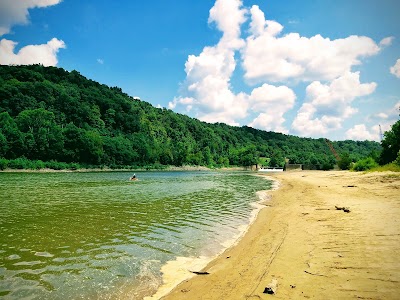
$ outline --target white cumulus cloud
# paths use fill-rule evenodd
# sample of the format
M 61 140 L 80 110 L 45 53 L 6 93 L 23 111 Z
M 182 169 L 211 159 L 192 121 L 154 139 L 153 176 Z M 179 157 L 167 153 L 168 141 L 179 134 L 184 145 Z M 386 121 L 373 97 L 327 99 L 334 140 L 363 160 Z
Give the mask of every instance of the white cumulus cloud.
M 214 6 L 210 9 L 210 13 L 208 23 L 215 23 L 220 31 L 223 32 L 223 36 L 219 44 L 227 44 L 226 47 L 233 48 L 237 48 L 242 46 L 243 42 L 240 38 L 241 31 L 240 27 L 246 20 L 246 16 L 247 10 L 242 8 L 242 0 L 216 0 Z
M 391 126 L 399 119 L 400 109 L 400 101 L 396 103 L 389 109 L 379 113 L 375 116 L 378 120 L 383 132 L 390 130 Z
M 24 24 L 28 23 L 29 14 L 28 10 L 36 7 L 41 8 L 50 6 L 55 5 L 61 2 L 63 0 L 0 0 L 0 36 L 9 33 L 12 26 L 16 24 Z
M 56 66 L 58 61 L 57 56 L 59 49 L 66 48 L 64 41 L 54 38 L 45 44 L 35 45 L 28 45 L 22 48 L 15 54 L 15 47 L 18 43 L 14 41 L 6 39 L 2 39 L 0 42 L 0 64 L 9 65 L 43 64 L 45 66 Z M 63 0 L 0 0 L 0 36 L 1 36 L 10 32 L 12 26 L 18 24 L 28 24 L 29 13 L 28 10 L 34 8 L 42 8 L 58 4 Z
M 291 79 L 307 81 L 318 80 L 332 80 L 346 73 L 351 71 L 352 66 L 361 64 L 361 58 L 377 54 L 381 48 L 370 38 L 363 36 L 350 36 L 346 38 L 333 40 L 317 35 L 310 38 L 300 36 L 298 33 L 290 33 L 285 35 L 281 35 L 283 29 L 282 25 L 274 21 L 265 20 L 264 14 L 257 6 L 253 6 L 250 11 L 251 15 L 250 30 L 251 34 L 246 41 L 246 45 L 242 51 L 242 64 L 245 71 L 245 78 L 252 83 L 270 81 L 281 82 Z M 387 44 L 392 40 L 384 39 L 382 43 Z
M 346 131 L 345 135 L 347 139 L 362 140 L 374 140 L 380 143 L 381 139 L 380 134 L 390 130 L 392 125 L 397 121 L 399 117 L 400 101 L 399 101 L 388 109 L 382 111 L 367 117 L 365 121 L 369 123 L 369 126 L 365 124 L 358 124 Z
M 349 72 L 334 80 L 329 84 L 323 84 L 318 81 L 312 82 L 306 89 L 306 100 L 301 107 L 297 115 L 292 124 L 292 129 L 297 133 L 303 136 L 322 136 L 331 131 L 341 128 L 342 121 L 358 111 L 351 106 L 352 101 L 357 97 L 368 95 L 374 92 L 377 86 L 375 82 L 362 84 L 359 79 L 359 72 L 353 73 Z
M 394 66 L 393 65 L 390 69 L 391 74 L 395 75 L 398 78 L 400 78 L 400 59 L 397 59 L 397 60 Z
M 249 125 L 249 126 L 260 129 L 285 133 L 289 132 L 283 125 L 286 119 L 282 116 L 290 109 L 293 108 L 296 97 L 295 93 L 289 88 L 285 86 L 281 86 L 277 87 L 269 84 L 263 84 L 262 86 L 254 89 L 249 98 L 250 109 L 254 112 L 260 113 Z
M 173 101 L 169 103 L 169 108 L 174 108 L 178 105 L 186 106 L 186 111 L 194 109 L 198 119 L 208 122 L 223 122 L 233 125 L 237 125 L 236 118 L 242 118 L 246 116 L 247 106 L 246 96 L 242 93 L 236 94 L 232 92 L 230 85 L 230 79 L 236 67 L 235 55 L 235 51 L 243 46 L 243 40 L 239 38 L 241 33 L 240 28 L 241 24 L 245 22 L 245 10 L 241 8 L 243 1 L 235 0 L 217 0 L 210 11 L 209 22 L 217 24 L 217 28 L 223 32 L 223 36 L 217 45 L 213 46 L 205 47 L 199 55 L 189 55 L 185 65 L 185 71 L 187 75 L 184 85 L 183 95 L 174 99 Z
M 305 136 L 323 136 L 343 127 L 343 122 L 358 111 L 352 104 L 354 99 L 374 93 L 377 83 L 360 83 L 360 72 L 354 72 L 353 68 L 363 63 L 364 58 L 378 54 L 385 47 L 391 45 L 394 37 L 387 37 L 376 43 L 370 37 L 353 35 L 344 38 L 332 39 L 318 35 L 306 38 L 298 33 L 285 33 L 284 28 L 279 22 L 267 19 L 263 11 L 256 5 L 248 9 L 244 8 L 241 0 L 216 0 L 214 6 L 210 9 L 209 22 L 224 34 L 216 45 L 204 47 L 201 53 L 196 55 L 189 55 L 185 64 L 186 79 L 181 86 L 180 96 L 175 97 L 167 107 L 187 112 L 203 121 L 212 122 L 222 122 L 233 125 L 240 125 L 246 117 L 249 126 L 261 129 L 288 133 L 286 114 L 295 107 L 296 95 L 288 86 L 296 88 L 300 82 L 307 82 L 306 95 L 291 125 L 290 132 Z M 251 92 L 232 91 L 231 80 L 238 65 L 238 58 L 242 69 L 244 82 L 253 87 Z
M 347 139 L 363 141 L 366 140 L 371 140 L 378 141 L 379 139 L 379 134 L 380 133 L 376 132 L 376 128 L 373 128 L 370 132 L 367 128 L 365 124 L 358 124 L 346 131 L 345 135 Z
M 3 39 L 0 42 L 0 64 L 7 65 L 21 65 L 38 64 L 42 64 L 45 66 L 53 66 L 57 65 L 57 54 L 59 49 L 66 48 L 64 41 L 54 38 L 45 44 L 37 45 L 29 45 L 22 48 L 17 52 L 19 53 L 14 53 L 14 50 L 17 43 L 11 40 Z

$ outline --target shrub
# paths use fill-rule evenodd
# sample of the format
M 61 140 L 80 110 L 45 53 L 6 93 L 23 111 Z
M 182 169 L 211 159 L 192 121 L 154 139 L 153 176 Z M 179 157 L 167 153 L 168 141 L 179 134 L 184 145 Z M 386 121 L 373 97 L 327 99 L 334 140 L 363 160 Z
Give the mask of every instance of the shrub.
M 20 157 L 9 161 L 8 166 L 11 169 L 32 169 L 33 165 L 32 162 L 24 157 Z
M 332 163 L 328 162 L 324 162 L 322 165 L 321 169 L 325 171 L 331 170 L 335 167 L 334 166 Z
M 395 159 L 394 164 L 398 165 L 399 167 L 400 165 L 400 149 L 399 152 L 398 152 L 396 160 Z
M 45 164 L 44 162 L 40 160 L 35 160 L 37 161 L 32 161 L 32 168 L 38 170 L 43 169 L 45 168 Z
M 349 154 L 347 153 L 343 153 L 340 158 L 338 162 L 338 165 L 341 170 L 349 170 L 351 165 L 352 161 Z
M 57 170 L 63 170 L 68 168 L 68 164 L 67 163 L 54 161 L 52 160 L 53 161 L 46 162 L 45 165 L 47 168 Z
M 77 170 L 81 168 L 79 164 L 77 163 L 70 163 L 69 166 L 69 170 Z
M 363 159 L 355 163 L 353 167 L 353 170 L 358 171 L 364 171 L 377 167 L 378 165 L 373 158 L 369 157 L 364 159 Z
M 369 171 L 374 172 L 382 172 L 389 171 L 396 172 L 400 172 L 400 166 L 393 162 L 393 163 L 388 164 L 381 166 L 376 167 L 369 170 Z
M 8 168 L 8 163 L 10 162 L 6 159 L 2 158 L 0 158 L 0 170 L 6 170 L 4 169 Z

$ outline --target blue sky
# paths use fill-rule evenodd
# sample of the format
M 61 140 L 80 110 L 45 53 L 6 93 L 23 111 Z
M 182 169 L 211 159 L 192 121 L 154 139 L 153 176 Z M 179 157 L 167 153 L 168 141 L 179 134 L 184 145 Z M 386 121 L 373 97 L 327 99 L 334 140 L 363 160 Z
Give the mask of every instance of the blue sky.
M 77 71 L 89 78 L 111 86 L 118 86 L 131 96 L 137 96 L 155 106 L 168 108 L 208 122 L 222 122 L 239 126 L 246 125 L 261 129 L 308 137 L 327 137 L 334 140 L 379 140 L 379 124 L 385 131 L 397 120 L 400 102 L 400 25 L 398 19 L 400 4 L 395 0 L 335 0 L 292 1 L 190 0 L 117 1 L 101 0 L 0 0 L 0 64 L 25 64 L 40 63 Z

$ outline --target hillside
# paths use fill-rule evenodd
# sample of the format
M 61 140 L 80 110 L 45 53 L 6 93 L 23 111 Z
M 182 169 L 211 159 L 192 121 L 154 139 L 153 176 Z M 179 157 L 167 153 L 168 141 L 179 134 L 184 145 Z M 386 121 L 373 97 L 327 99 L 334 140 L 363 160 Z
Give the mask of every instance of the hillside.
M 257 163 L 259 157 L 268 157 L 271 165 L 282 165 L 286 156 L 293 163 L 324 165 L 331 165 L 336 161 L 325 140 L 305 138 L 258 130 L 247 127 L 234 127 L 223 124 L 209 124 L 169 110 L 156 108 L 149 103 L 132 98 L 117 87 L 109 87 L 86 78 L 75 71 L 69 72 L 61 68 L 33 65 L 29 66 L 0 66 L 0 158 L 13 159 L 24 157 L 30 160 L 54 161 L 94 166 L 142 166 L 158 164 L 165 165 L 201 165 L 219 167 L 236 165 L 249 165 Z M 375 142 L 340 141 L 332 143 L 338 153 L 348 152 L 353 160 L 357 160 L 368 155 L 373 151 L 380 151 L 380 145 Z

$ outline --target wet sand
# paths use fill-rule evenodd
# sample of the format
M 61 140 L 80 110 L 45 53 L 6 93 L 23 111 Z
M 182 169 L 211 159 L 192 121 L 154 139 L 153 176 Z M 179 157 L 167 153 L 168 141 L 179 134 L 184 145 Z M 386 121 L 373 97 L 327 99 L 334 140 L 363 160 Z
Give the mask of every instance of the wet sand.
M 183 282 L 162 299 L 301 299 L 398 299 L 400 292 L 400 174 L 390 172 L 365 174 L 345 171 L 324 172 L 320 171 L 306 171 L 302 172 L 286 172 L 272 175 L 280 184 L 280 189 L 271 192 L 272 198 L 260 212 L 256 220 L 238 244 L 227 250 L 201 270 L 210 274 L 204 275 L 197 275 Z M 275 295 L 264 294 L 265 287 L 275 279 L 278 283 Z M 350 212 L 345 212 L 342 208 L 348 208 Z

